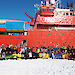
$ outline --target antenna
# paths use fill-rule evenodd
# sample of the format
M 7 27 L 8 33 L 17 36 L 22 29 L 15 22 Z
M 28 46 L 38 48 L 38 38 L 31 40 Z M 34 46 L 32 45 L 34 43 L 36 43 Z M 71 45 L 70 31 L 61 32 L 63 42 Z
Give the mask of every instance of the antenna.
M 69 3 L 67 1 L 67 6 L 69 9 Z
M 71 2 L 70 5 L 70 7 L 74 8 L 73 7 L 73 2 Z

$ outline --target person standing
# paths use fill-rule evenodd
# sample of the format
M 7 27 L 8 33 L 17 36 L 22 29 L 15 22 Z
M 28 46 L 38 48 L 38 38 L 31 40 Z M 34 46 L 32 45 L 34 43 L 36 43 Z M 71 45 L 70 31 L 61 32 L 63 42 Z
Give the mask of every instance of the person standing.
M 32 52 L 30 50 L 29 55 L 29 59 L 32 59 Z
M 1 57 L 1 53 L 2 49 L 0 45 L 0 59 Z
M 22 46 L 21 49 L 20 54 L 25 52 L 24 48 Z

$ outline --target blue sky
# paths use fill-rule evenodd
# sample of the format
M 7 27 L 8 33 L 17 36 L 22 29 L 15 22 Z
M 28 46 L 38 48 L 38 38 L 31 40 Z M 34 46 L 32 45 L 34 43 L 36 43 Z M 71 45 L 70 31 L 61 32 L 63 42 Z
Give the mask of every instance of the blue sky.
M 34 4 L 37 4 L 35 3 L 40 4 L 40 1 L 42 0 L 0 0 L 0 18 L 4 18 L 17 20 L 21 20 L 30 21 L 30 20 L 25 14 L 24 16 L 24 12 L 28 13 L 30 16 L 35 17 L 35 9 Z M 68 1 L 70 4 L 70 1 L 72 1 L 74 0 L 61 0 L 61 4 L 64 6 L 66 6 L 66 3 L 64 3 Z M 74 5 L 75 4 L 75 0 L 74 1 Z M 28 24 L 28 26 L 29 26 L 29 25 Z
M 2 0 L 0 1 L 0 18 L 9 18 L 9 19 L 20 19 L 20 20 L 27 20 L 28 19 L 27 16 L 24 15 L 24 12 L 26 12 L 32 16 L 34 15 L 34 11 L 33 11 L 35 9 L 33 8 L 34 0 Z M 30 12 L 32 12 L 30 13 Z M 33 13 L 31 14 L 31 13 Z
M 35 15 L 35 7 L 33 5 L 37 3 L 38 3 L 39 5 L 41 0 L 0 0 L 0 18 L 4 18 L 15 19 L 25 20 L 29 20 L 29 19 L 25 14 L 24 16 L 24 12 L 26 12 L 30 15 L 34 17 Z M 61 0 L 61 4 L 63 4 L 63 6 L 66 6 L 66 3 L 64 3 L 68 1 L 69 2 L 73 0 Z M 74 0 L 74 4 L 75 4 L 75 0 Z

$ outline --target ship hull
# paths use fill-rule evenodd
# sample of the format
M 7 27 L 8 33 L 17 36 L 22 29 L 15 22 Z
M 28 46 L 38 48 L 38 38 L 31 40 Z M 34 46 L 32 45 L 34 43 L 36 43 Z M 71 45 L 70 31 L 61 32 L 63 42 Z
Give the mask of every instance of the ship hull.
M 31 47 L 32 45 L 35 46 L 47 46 L 45 47 L 56 45 L 60 46 L 65 45 L 66 46 L 70 45 L 71 47 L 74 46 L 75 48 L 75 34 L 74 36 L 75 32 L 74 30 L 62 30 L 54 31 L 56 30 L 50 31 L 39 31 L 35 30 L 37 31 L 29 31 L 28 34 L 28 43 Z
M 28 35 L 0 35 L 0 45 L 5 44 L 5 45 L 9 45 L 10 43 L 14 45 L 15 45 L 19 44 L 23 42 L 23 40 L 26 40 L 27 41 L 27 45 L 32 46 L 47 46 L 45 47 L 56 45 L 60 46 L 65 45 L 66 46 L 70 45 L 71 47 L 74 46 L 75 48 L 75 30 L 60 30 L 54 31 L 56 30 L 48 31 L 43 31 L 36 30 L 32 31 L 28 31 Z

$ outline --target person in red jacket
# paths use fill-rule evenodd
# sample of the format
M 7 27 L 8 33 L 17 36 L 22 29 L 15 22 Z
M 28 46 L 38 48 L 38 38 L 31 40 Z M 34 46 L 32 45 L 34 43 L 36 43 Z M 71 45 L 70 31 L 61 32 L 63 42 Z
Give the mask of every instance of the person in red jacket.
M 17 47 L 17 52 L 20 53 L 21 49 L 20 47 Z
M 34 46 L 32 51 L 36 53 L 37 53 L 37 48 L 35 47 Z
M 38 57 L 37 48 L 35 47 L 33 47 L 32 54 L 33 58 L 37 58 Z

